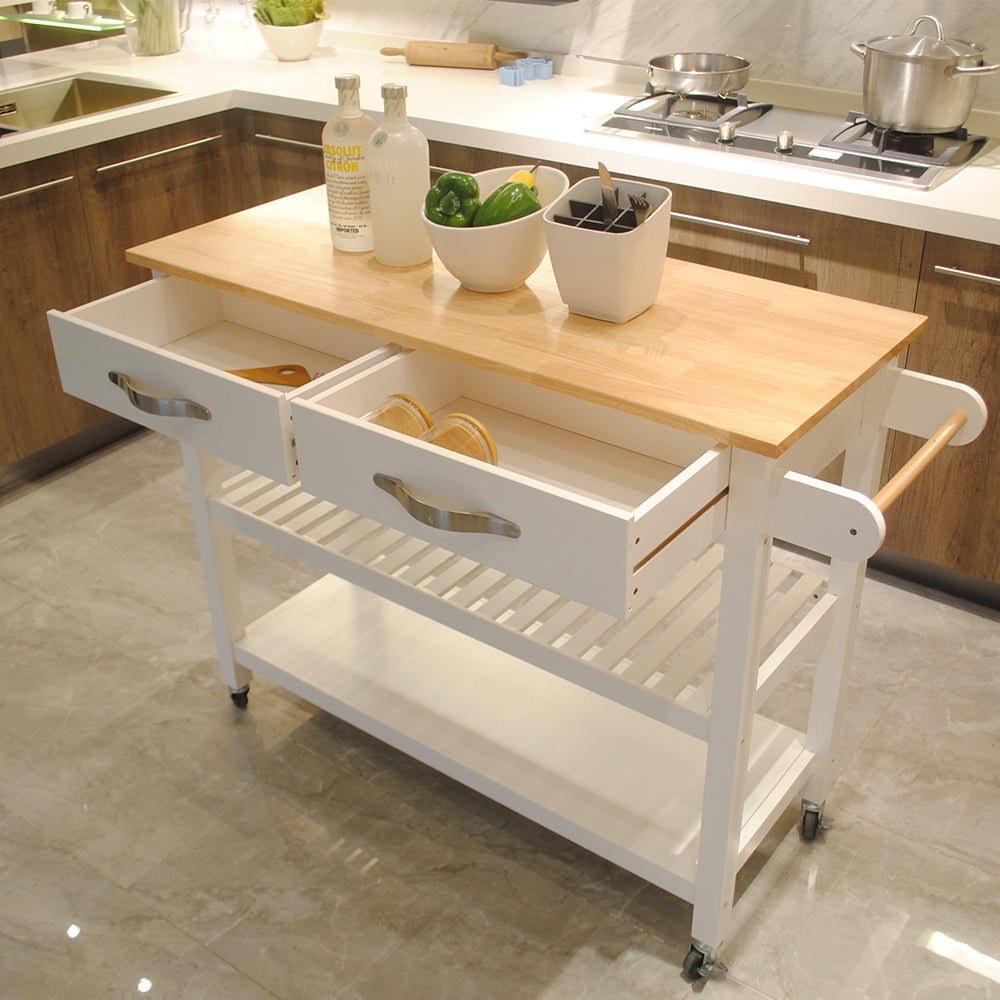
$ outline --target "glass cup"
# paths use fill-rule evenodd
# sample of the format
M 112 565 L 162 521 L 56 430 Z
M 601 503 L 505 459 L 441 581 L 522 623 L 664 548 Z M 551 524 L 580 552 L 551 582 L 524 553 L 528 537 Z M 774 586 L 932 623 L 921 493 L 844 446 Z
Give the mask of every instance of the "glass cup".
M 125 38 L 133 55 L 159 55 L 177 52 L 181 47 L 183 33 L 180 28 L 180 17 L 179 0 L 117 0 L 124 24 Z

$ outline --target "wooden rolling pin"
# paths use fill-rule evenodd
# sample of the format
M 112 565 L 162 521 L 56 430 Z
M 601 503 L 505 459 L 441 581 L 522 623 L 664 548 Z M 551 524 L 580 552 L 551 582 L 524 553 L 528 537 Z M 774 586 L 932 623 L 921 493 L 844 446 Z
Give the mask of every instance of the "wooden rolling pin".
M 404 48 L 386 47 L 380 49 L 381 54 L 389 56 L 404 55 L 408 64 L 415 65 L 493 70 L 497 69 L 501 61 L 513 61 L 527 56 L 525 52 L 513 53 L 500 52 L 495 44 L 422 41 L 407 42 Z

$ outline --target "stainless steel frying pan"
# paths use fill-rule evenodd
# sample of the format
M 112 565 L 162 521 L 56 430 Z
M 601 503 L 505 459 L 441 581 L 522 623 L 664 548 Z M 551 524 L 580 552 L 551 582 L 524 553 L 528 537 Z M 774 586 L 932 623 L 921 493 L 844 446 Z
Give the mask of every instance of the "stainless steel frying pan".
M 711 96 L 740 91 L 749 81 L 751 62 L 741 57 L 724 54 L 704 52 L 685 52 L 658 56 L 643 64 L 601 57 L 580 55 L 580 58 L 635 68 L 646 69 L 654 91 L 694 95 Z

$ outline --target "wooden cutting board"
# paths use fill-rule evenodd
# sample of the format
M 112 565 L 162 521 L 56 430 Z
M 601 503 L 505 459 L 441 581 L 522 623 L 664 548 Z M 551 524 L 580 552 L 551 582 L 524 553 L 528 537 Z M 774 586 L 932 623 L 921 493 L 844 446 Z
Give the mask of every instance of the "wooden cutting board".
M 403 55 L 409 65 L 417 65 L 494 70 L 498 68 L 500 62 L 510 62 L 526 56 L 524 52 L 501 52 L 495 44 L 427 41 L 411 41 L 402 48 L 394 47 L 384 47 L 380 49 L 381 54 L 390 56 Z

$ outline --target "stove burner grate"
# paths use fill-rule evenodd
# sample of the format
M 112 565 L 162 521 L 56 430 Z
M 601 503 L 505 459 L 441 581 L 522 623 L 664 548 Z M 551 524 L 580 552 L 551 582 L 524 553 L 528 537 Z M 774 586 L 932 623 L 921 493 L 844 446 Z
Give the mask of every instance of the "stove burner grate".
M 987 141 L 986 137 L 970 135 L 964 126 L 949 132 L 922 133 L 905 131 L 873 125 L 861 112 L 850 112 L 846 122 L 822 139 L 818 145 L 825 148 L 849 150 L 863 155 L 905 162 L 921 163 L 931 165 L 958 165 L 966 162 L 982 150 Z
M 628 101 L 616 110 L 616 115 L 647 121 L 653 121 L 689 125 L 716 126 L 723 122 L 732 120 L 741 125 L 749 124 L 771 109 L 773 105 L 756 102 L 751 102 L 745 94 L 697 95 L 657 90 L 647 83 L 647 92 Z

